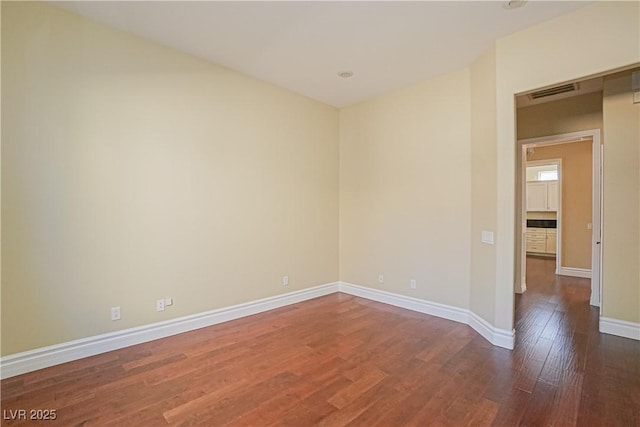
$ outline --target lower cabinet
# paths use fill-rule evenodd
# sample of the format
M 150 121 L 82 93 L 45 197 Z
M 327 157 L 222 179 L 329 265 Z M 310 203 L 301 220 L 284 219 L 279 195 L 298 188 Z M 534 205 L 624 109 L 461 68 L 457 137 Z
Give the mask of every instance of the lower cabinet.
M 546 253 L 546 229 L 540 228 L 527 228 L 526 239 L 526 248 L 527 252 Z
M 527 228 L 526 237 L 526 251 L 528 252 L 544 254 L 556 254 L 557 229 L 533 228 Z
M 555 229 L 547 229 L 546 249 L 546 253 L 552 254 L 556 254 L 557 231 L 556 229 Z

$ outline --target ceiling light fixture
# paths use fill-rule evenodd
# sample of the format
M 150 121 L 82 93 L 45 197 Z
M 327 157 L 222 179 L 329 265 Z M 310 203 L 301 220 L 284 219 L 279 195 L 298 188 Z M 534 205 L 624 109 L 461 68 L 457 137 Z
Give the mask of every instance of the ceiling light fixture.
M 352 71 L 340 71 L 342 72 L 338 72 L 337 75 L 342 78 L 349 78 L 353 76 L 354 74 L 354 72 Z
M 503 4 L 504 9 L 510 10 L 522 7 L 526 4 L 527 0 L 510 0 Z

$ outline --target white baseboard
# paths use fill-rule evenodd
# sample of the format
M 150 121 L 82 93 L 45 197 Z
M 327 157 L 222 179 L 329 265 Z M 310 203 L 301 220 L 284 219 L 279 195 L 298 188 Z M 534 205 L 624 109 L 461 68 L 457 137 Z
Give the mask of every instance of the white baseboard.
M 3 379 L 44 368 L 71 361 L 178 334 L 255 314 L 337 292 L 340 285 L 336 282 L 305 289 L 241 304 L 147 325 L 63 343 L 6 356 L 0 358 L 0 378 Z
M 515 332 L 496 328 L 469 310 L 437 303 L 343 282 L 335 282 L 246 303 L 124 330 L 67 342 L 6 356 L 0 358 L 0 379 L 7 378 L 71 361 L 186 332 L 293 304 L 337 292 L 341 292 L 466 324 L 470 326 L 491 343 L 497 346 L 513 350 L 515 338 Z
M 601 317 L 599 321 L 599 332 L 609 334 L 631 339 L 640 340 L 640 323 L 630 322 L 611 318 Z
M 568 267 L 559 267 L 556 274 L 565 276 L 569 276 L 583 278 L 591 278 L 591 270 L 589 269 L 578 268 Z
M 341 292 L 375 301 L 380 302 L 407 309 L 463 323 L 467 323 L 468 314 L 466 310 L 459 308 L 393 293 L 344 282 L 339 282 L 339 288 Z
M 515 339 L 515 329 L 510 331 L 494 327 L 485 320 L 476 314 L 468 310 L 469 314 L 469 318 L 467 324 L 493 345 L 511 350 L 514 349 Z
M 511 331 L 500 329 L 494 327 L 474 313 L 469 310 L 402 295 L 343 282 L 339 282 L 339 287 L 340 291 L 349 294 L 407 309 L 443 318 L 461 323 L 467 324 L 492 344 L 501 347 L 509 349 L 513 349 L 515 340 L 515 331 Z

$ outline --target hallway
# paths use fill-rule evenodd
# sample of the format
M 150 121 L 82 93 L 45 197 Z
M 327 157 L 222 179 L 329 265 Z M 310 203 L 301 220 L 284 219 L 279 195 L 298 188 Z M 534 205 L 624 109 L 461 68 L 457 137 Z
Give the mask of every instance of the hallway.
M 554 275 L 555 263 L 554 258 L 527 257 L 527 291 L 521 295 L 516 295 L 515 312 L 516 326 L 516 342 L 515 359 L 526 358 L 523 369 L 529 382 L 524 387 L 515 387 L 533 394 L 521 423 L 531 425 L 581 425 L 640 426 L 640 342 L 598 332 L 598 308 L 589 306 L 590 279 Z M 527 414 L 535 414 L 536 418 L 527 420 Z

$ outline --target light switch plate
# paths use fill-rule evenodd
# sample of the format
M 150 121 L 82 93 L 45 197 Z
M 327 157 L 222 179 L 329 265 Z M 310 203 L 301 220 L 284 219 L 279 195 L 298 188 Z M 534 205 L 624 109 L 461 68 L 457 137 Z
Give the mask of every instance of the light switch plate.
M 640 91 L 635 91 L 633 95 L 633 104 L 640 103 Z
M 482 231 L 481 242 L 483 243 L 490 244 L 494 244 L 494 233 L 490 231 Z

